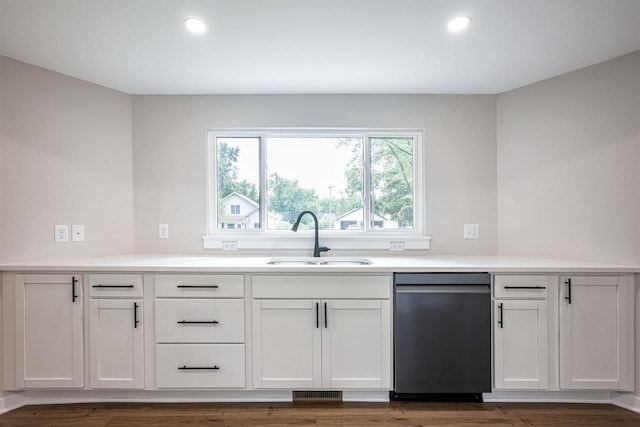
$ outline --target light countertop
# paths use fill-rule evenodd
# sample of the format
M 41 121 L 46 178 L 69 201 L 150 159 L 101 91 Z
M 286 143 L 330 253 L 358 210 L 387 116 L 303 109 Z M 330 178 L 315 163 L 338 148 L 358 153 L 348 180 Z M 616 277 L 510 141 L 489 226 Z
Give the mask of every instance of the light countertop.
M 392 257 L 364 256 L 373 263 L 366 265 L 270 265 L 266 263 L 271 257 L 245 256 L 198 256 L 166 255 L 141 255 L 143 254 L 27 262 L 0 265 L 0 271 L 22 272 L 37 271 L 117 272 L 190 272 L 213 273 L 381 273 L 404 272 L 478 272 L 501 273 L 640 273 L 640 266 L 592 263 L 519 257 L 459 255 L 396 256 Z M 332 259 L 328 256 L 321 259 Z

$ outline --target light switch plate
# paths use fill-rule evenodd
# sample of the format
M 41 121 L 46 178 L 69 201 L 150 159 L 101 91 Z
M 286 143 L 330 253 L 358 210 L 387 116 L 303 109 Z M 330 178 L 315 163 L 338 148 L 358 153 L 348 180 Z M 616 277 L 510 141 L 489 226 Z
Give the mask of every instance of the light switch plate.
M 479 239 L 479 224 L 464 224 L 464 239 Z
M 77 242 L 84 241 L 85 239 L 85 232 L 84 225 L 73 225 L 71 226 L 72 232 L 72 241 Z

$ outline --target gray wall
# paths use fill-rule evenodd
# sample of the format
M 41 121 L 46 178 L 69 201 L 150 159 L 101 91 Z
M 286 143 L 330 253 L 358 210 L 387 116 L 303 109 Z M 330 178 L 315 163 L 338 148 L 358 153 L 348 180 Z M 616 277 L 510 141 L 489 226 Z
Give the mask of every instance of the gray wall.
M 619 263 L 640 264 L 640 51 L 500 95 L 497 104 L 498 203 L 498 250 L 500 254 Z M 638 289 L 640 275 L 636 275 L 636 395 L 640 396 L 640 296 Z
M 640 51 L 499 95 L 497 105 L 498 199 L 498 250 L 499 254 L 606 262 L 640 264 Z
M 131 97 L 132 96 L 0 56 L 0 262 L 92 256 L 133 252 L 133 227 Z M 85 224 L 86 242 L 54 243 L 54 224 Z
M 133 96 L 135 250 L 140 253 L 203 253 L 201 236 L 206 233 L 205 202 L 205 129 L 219 127 L 333 127 L 420 128 L 425 130 L 426 163 L 427 233 L 432 236 L 432 254 L 496 254 L 496 187 L 495 96 L 387 95 L 312 95 L 212 96 Z M 480 240 L 463 240 L 463 223 L 480 223 Z M 158 223 L 169 223 L 170 239 L 158 239 Z

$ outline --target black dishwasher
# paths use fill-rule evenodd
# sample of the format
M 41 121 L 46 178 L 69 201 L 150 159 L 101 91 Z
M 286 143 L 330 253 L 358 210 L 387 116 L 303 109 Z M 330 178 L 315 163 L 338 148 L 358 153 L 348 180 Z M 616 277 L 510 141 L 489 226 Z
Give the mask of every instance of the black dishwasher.
M 490 275 L 486 273 L 395 273 L 394 278 L 394 391 L 390 392 L 393 400 L 463 400 L 482 401 L 482 392 L 491 392 L 491 318 Z

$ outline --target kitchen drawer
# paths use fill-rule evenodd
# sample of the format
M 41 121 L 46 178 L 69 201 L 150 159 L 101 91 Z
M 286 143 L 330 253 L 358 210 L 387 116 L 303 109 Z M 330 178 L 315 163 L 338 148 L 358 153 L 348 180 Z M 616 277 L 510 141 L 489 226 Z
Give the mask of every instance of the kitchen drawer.
M 156 296 L 161 298 L 165 297 L 200 298 L 240 298 L 244 297 L 244 275 L 155 275 L 155 290 Z
M 245 349 L 244 344 L 157 344 L 156 349 L 156 384 L 158 388 L 245 388 Z
M 548 276 L 542 275 L 496 275 L 494 283 L 495 289 L 495 298 L 546 298 L 549 285 L 549 280 Z
M 283 299 L 350 299 L 354 298 L 361 299 L 389 299 L 391 290 L 391 275 L 330 275 L 326 275 L 266 276 L 258 275 L 253 277 L 252 282 L 253 299 L 266 299 L 270 298 Z
M 89 280 L 90 298 L 140 298 L 143 296 L 142 275 L 136 274 L 89 274 Z
M 244 343 L 244 299 L 157 299 L 155 303 L 156 333 L 156 342 L 161 343 Z

